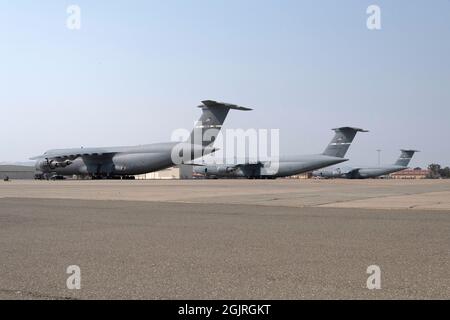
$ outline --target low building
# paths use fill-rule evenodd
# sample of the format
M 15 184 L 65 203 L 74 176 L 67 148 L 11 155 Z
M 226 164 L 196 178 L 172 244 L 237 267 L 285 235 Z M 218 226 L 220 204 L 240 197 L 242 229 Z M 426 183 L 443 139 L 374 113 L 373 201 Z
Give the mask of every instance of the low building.
M 0 179 L 4 180 L 7 176 L 10 179 L 34 179 L 35 172 L 35 168 L 32 166 L 7 165 L 0 165 Z
M 286 179 L 311 179 L 312 177 L 312 172 L 305 172 L 307 173 L 303 173 L 291 176 L 286 177 Z
M 430 171 L 427 169 L 421 169 L 417 168 L 415 169 L 407 169 L 397 172 L 391 174 L 388 176 L 392 179 L 426 179 L 429 175 Z
M 192 179 L 192 166 L 182 165 L 181 166 L 173 167 L 158 171 L 135 176 L 135 180 L 161 180 L 184 179 Z
M 162 169 L 164 170 L 138 175 L 136 175 L 135 178 L 137 180 L 164 180 L 179 179 L 180 175 L 179 168 L 173 167 L 172 168 Z

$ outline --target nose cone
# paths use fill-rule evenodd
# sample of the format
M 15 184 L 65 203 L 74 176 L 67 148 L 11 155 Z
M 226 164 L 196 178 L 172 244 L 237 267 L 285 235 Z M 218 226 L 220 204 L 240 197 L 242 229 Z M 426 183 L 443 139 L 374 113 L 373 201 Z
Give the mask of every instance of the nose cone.
M 44 172 L 44 160 L 36 160 L 35 165 L 35 171 L 36 173 L 40 173 Z
M 205 173 L 205 167 L 201 166 L 194 166 L 193 169 L 194 173 Z
M 207 174 L 214 170 L 212 170 L 211 166 L 203 165 L 194 165 L 193 168 L 193 172 L 197 174 Z

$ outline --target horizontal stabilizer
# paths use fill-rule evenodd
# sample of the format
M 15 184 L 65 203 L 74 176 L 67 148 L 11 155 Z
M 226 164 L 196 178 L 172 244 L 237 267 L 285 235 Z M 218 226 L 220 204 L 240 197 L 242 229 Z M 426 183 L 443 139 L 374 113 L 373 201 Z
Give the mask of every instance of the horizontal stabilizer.
M 350 127 L 341 127 L 337 128 L 331 129 L 336 132 L 339 131 L 346 131 L 363 132 L 369 132 L 369 130 L 361 129 L 362 128 Z
M 211 100 L 204 100 L 206 101 L 202 101 L 203 105 L 198 107 L 202 108 L 206 107 L 205 106 L 209 108 L 220 107 L 222 107 L 235 110 L 246 111 L 251 111 L 252 109 L 250 108 L 239 106 L 238 105 L 221 102 L 219 102 Z

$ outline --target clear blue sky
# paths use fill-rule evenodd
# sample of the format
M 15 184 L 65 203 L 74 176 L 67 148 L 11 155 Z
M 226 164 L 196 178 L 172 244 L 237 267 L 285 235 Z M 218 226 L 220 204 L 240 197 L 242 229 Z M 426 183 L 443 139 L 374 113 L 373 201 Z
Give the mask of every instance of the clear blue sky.
M 0 161 L 21 161 L 52 148 L 87 146 L 131 145 L 168 141 L 174 128 L 191 128 L 200 113 L 196 107 L 201 99 L 215 99 L 253 107 L 253 113 L 232 113 L 227 120 L 227 127 L 252 128 L 280 128 L 281 150 L 290 153 L 319 153 L 332 137 L 331 128 L 343 125 L 360 126 L 371 130 L 370 134 L 358 136 L 348 155 L 354 164 L 377 164 L 377 149 L 383 149 L 383 162 L 394 162 L 400 148 L 411 147 L 422 150 L 412 165 L 423 166 L 433 161 L 450 166 L 450 0 L 418 1 L 333 0 L 325 1 L 206 0 L 122 1 L 10 1 L 0 0 L 0 107 L 1 111 L 0 142 Z M 382 12 L 382 31 L 369 31 L 366 27 L 366 8 L 371 4 L 380 5 Z M 81 31 L 71 31 L 66 28 L 66 7 L 74 3 L 81 7 Z

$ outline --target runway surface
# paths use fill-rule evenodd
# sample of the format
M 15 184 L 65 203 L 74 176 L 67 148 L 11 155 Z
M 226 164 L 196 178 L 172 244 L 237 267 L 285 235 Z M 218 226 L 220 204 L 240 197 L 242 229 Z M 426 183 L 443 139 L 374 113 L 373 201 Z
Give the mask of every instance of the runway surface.
M 389 299 L 450 298 L 450 183 L 445 181 L 386 181 L 378 180 L 356 181 L 312 181 L 290 180 L 264 181 L 220 181 L 65 181 L 45 182 L 31 181 L 0 183 L 0 299 L 307 299 L 326 298 Z M 66 286 L 66 267 L 77 264 L 81 269 L 81 290 L 69 290 Z M 367 290 L 367 268 L 370 264 L 381 267 L 382 289 Z
M 179 181 L 175 180 L 131 181 L 15 181 L 8 183 L 0 183 L 0 197 L 68 199 L 101 200 L 154 201 L 172 202 L 240 204 L 296 207 L 315 206 L 351 208 L 388 209 L 405 209 L 450 210 L 450 180 L 290 180 L 282 179 L 280 180 L 190 180 Z

